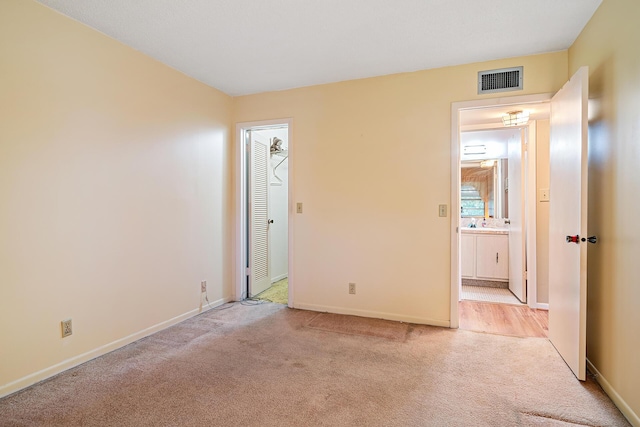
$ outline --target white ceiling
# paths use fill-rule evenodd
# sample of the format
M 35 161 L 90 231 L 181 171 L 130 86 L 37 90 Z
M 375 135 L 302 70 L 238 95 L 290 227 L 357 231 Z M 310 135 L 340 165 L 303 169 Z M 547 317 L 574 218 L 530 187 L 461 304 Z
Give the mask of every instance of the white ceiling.
M 503 128 L 502 116 L 508 112 L 513 111 L 527 111 L 530 115 L 530 120 L 548 119 L 550 112 L 550 102 L 539 102 L 526 104 L 490 107 L 480 108 L 460 111 L 460 125 L 463 130 L 468 130 L 486 128 Z
M 240 95 L 475 62 L 562 50 L 569 47 L 603 0 L 241 0 L 37 0 L 42 3 L 94 28 L 162 62 L 230 95 Z

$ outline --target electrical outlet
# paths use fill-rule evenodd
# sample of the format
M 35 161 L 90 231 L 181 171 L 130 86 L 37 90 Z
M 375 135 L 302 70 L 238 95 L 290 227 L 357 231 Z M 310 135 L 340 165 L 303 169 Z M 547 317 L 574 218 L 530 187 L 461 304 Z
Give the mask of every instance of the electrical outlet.
M 201 293 L 206 293 L 207 291 L 207 282 L 205 281 L 201 281 Z
M 349 294 L 356 294 L 356 283 L 349 283 Z
M 72 335 L 72 321 L 71 319 L 68 319 L 61 321 L 61 328 L 62 336 L 63 338 Z

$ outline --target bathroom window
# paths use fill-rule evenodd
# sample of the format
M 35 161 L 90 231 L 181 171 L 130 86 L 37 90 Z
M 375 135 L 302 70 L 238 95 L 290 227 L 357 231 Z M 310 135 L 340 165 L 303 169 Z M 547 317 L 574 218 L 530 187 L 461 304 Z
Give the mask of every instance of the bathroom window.
M 505 187 L 500 186 L 502 179 L 502 171 L 506 169 L 506 160 L 500 159 L 492 159 L 494 160 L 468 161 L 461 162 L 461 217 L 496 218 L 503 218 L 505 213 L 504 206 L 507 196 Z
M 461 190 L 461 217 L 483 217 L 485 214 L 485 204 L 477 188 L 473 184 L 467 183 L 462 183 Z

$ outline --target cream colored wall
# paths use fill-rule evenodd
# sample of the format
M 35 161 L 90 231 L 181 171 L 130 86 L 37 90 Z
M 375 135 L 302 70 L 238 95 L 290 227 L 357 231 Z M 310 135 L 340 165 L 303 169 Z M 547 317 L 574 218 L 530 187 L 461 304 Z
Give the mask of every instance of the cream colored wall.
M 358 80 L 236 98 L 234 104 L 234 122 L 241 122 L 293 117 L 293 158 L 289 161 L 293 170 L 294 202 L 304 202 L 304 213 L 294 215 L 294 303 L 296 307 L 411 321 L 448 326 L 450 318 L 450 233 L 451 211 L 446 219 L 438 217 L 438 204 L 450 204 L 450 116 L 451 102 L 478 99 L 476 81 L 478 70 L 524 65 L 525 91 L 513 93 L 517 95 L 557 91 L 567 79 L 567 51 L 555 53 Z M 348 282 L 357 283 L 357 295 L 348 295 Z
M 543 188 L 549 189 L 549 157 L 550 153 L 549 148 L 549 141 L 550 135 L 549 120 L 536 120 L 536 185 L 537 189 L 536 206 L 536 290 L 538 303 L 548 303 L 549 289 L 549 206 L 549 201 L 540 201 L 539 190 Z
M 230 153 L 231 98 L 33 1 L 3 0 L 0 4 L 0 308 L 0 396 L 145 334 L 149 329 L 197 312 L 200 302 L 200 280 L 207 280 L 211 302 L 231 296 L 231 278 Z M 60 320 L 72 317 L 75 334 L 63 340 L 60 335 Z
M 640 176 L 637 171 L 640 163 L 640 27 L 637 23 L 640 12 L 640 2 L 633 0 L 605 0 L 569 51 L 569 66 L 571 74 L 584 65 L 590 66 L 590 111 L 589 180 L 589 233 L 598 235 L 599 243 L 588 248 L 588 272 L 587 357 L 600 373 L 604 388 L 610 387 L 626 404 L 616 403 L 636 425 L 640 425 L 640 365 L 637 361 L 640 350 L 640 308 L 640 287 L 638 283 L 638 255 L 640 251 L 640 229 L 637 225 L 640 214 Z M 615 401 L 617 397 L 608 389 Z

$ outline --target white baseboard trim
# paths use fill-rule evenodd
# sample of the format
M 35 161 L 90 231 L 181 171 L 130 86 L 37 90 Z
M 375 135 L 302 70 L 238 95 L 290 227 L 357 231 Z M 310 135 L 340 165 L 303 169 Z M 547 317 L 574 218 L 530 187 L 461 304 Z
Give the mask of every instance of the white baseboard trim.
M 232 298 L 229 297 L 218 300 L 190 311 L 127 336 L 84 353 L 65 360 L 59 363 L 26 376 L 6 384 L 0 386 L 0 398 L 4 397 L 77 366 L 148 336 L 188 319 L 203 312 L 205 312 L 232 300 Z
M 549 309 L 549 304 L 547 303 L 537 303 L 536 306 L 537 309 L 546 310 L 548 311 Z
M 627 419 L 633 426 L 640 427 L 640 418 L 624 400 L 606 379 L 588 359 L 587 360 L 588 370 L 594 374 L 596 380 L 601 386 L 604 391 Z
M 353 315 L 356 316 L 382 319 L 434 326 L 437 326 L 449 328 L 451 323 L 447 320 L 437 320 L 419 317 L 407 316 L 399 314 L 355 309 L 341 307 L 317 305 L 313 304 L 301 303 L 296 302 L 295 308 L 321 312 L 327 312 L 337 314 Z
M 275 283 L 279 281 L 288 277 L 288 274 L 286 273 L 284 274 L 280 274 L 282 275 L 276 276 L 271 278 L 271 283 Z

